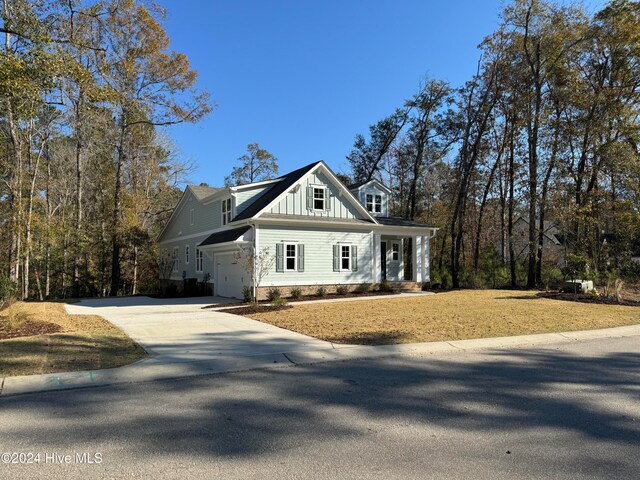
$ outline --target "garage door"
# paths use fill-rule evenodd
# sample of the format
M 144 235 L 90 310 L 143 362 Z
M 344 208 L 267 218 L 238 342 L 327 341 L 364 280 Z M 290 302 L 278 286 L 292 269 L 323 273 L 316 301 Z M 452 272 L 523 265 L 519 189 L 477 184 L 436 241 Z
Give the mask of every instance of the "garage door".
M 218 296 L 243 299 L 243 286 L 250 283 L 249 275 L 235 259 L 233 254 L 222 254 L 216 256 L 217 273 L 214 288 Z

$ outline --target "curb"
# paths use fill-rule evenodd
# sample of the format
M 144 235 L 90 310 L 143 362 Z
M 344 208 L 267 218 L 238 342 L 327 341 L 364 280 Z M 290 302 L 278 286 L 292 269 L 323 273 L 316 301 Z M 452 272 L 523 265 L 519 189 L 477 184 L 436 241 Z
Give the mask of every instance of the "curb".
M 238 357 L 223 357 L 216 361 L 206 360 L 198 362 L 189 362 L 162 364 L 154 363 L 154 357 L 147 358 L 122 367 L 100 370 L 56 373 L 40 375 L 20 376 L 0 378 L 0 399 L 24 394 L 159 381 L 180 379 L 185 377 L 232 373 L 253 370 L 290 367 L 335 361 L 341 361 L 404 355 L 418 356 L 458 352 L 479 351 L 502 348 L 516 348 L 571 343 L 608 338 L 618 338 L 640 336 L 640 324 L 605 329 L 477 339 L 375 346 L 349 345 L 332 344 L 333 348 L 319 349 L 308 351 L 297 351 Z

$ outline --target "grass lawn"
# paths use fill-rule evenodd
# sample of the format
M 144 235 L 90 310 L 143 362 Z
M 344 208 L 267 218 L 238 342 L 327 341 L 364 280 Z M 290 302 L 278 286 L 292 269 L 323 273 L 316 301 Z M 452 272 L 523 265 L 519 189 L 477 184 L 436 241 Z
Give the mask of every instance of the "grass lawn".
M 35 335 L 0 340 L 0 377 L 70 371 L 102 369 L 128 364 L 146 356 L 146 352 L 123 332 L 101 317 L 92 315 L 68 315 L 63 304 L 50 302 L 36 303 L 18 302 L 0 313 L 0 334 L 7 336 L 17 332 Z
M 640 324 L 640 307 L 578 303 L 537 297 L 536 292 L 496 290 L 463 290 L 416 297 L 392 298 L 346 302 L 294 305 L 292 309 L 275 312 L 256 313 L 248 316 L 257 320 L 328 341 L 351 344 L 380 344 L 409 343 L 494 337 L 603 328 L 635 324 Z

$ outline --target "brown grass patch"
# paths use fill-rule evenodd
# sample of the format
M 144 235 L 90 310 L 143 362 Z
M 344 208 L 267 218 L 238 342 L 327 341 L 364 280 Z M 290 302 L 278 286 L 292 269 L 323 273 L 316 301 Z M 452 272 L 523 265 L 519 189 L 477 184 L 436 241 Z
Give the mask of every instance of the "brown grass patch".
M 146 353 L 142 348 L 119 329 L 101 317 L 93 315 L 68 315 L 62 303 L 44 302 L 40 303 L 18 302 L 2 312 L 0 319 L 0 332 L 14 332 L 18 329 L 31 325 L 36 327 L 23 331 L 29 335 L 0 341 L 0 377 L 9 376 L 110 368 L 125 365 L 144 357 Z M 52 325 L 57 329 L 56 333 L 44 334 L 36 329 L 38 325 L 43 326 Z M 16 317 L 21 321 L 15 322 Z
M 291 310 L 251 314 L 251 318 L 314 337 L 338 343 L 367 344 L 394 344 L 509 336 L 541 333 L 595 329 L 627 325 L 640 323 L 640 310 L 635 307 L 612 305 L 584 304 L 537 297 L 536 292 L 489 290 L 463 290 L 425 296 L 379 299 L 349 302 L 296 305 Z

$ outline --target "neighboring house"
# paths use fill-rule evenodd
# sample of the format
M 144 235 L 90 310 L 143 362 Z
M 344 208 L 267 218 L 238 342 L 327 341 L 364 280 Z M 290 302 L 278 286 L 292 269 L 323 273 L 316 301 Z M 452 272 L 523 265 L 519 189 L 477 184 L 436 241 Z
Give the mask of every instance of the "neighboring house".
M 563 243 L 563 234 L 557 223 L 552 221 L 544 221 L 543 242 L 543 262 L 547 264 L 560 267 L 564 265 L 565 247 Z M 529 221 L 522 217 L 518 217 L 513 223 L 514 250 L 516 257 L 522 260 L 528 257 L 529 249 Z M 538 224 L 536 224 L 536 232 L 538 229 Z
M 251 275 L 244 270 L 237 256 L 242 251 L 260 251 L 268 247 L 274 263 L 260 283 L 259 298 L 263 298 L 268 287 L 279 287 L 285 296 L 294 286 L 312 294 L 322 284 L 329 292 L 337 285 L 379 284 L 383 279 L 407 287 L 417 288 L 430 282 L 429 253 L 431 240 L 437 229 L 430 226 L 388 216 L 389 189 L 376 180 L 347 187 L 342 183 L 325 163 L 320 161 L 306 166 L 276 179 L 224 189 L 188 186 L 170 219 L 158 239 L 163 257 L 170 265 L 169 279 L 179 285 L 188 279 L 211 282 L 214 295 L 242 298 L 244 285 L 252 286 Z M 406 270 L 413 278 L 405 283 L 405 243 L 411 253 L 411 264 Z

